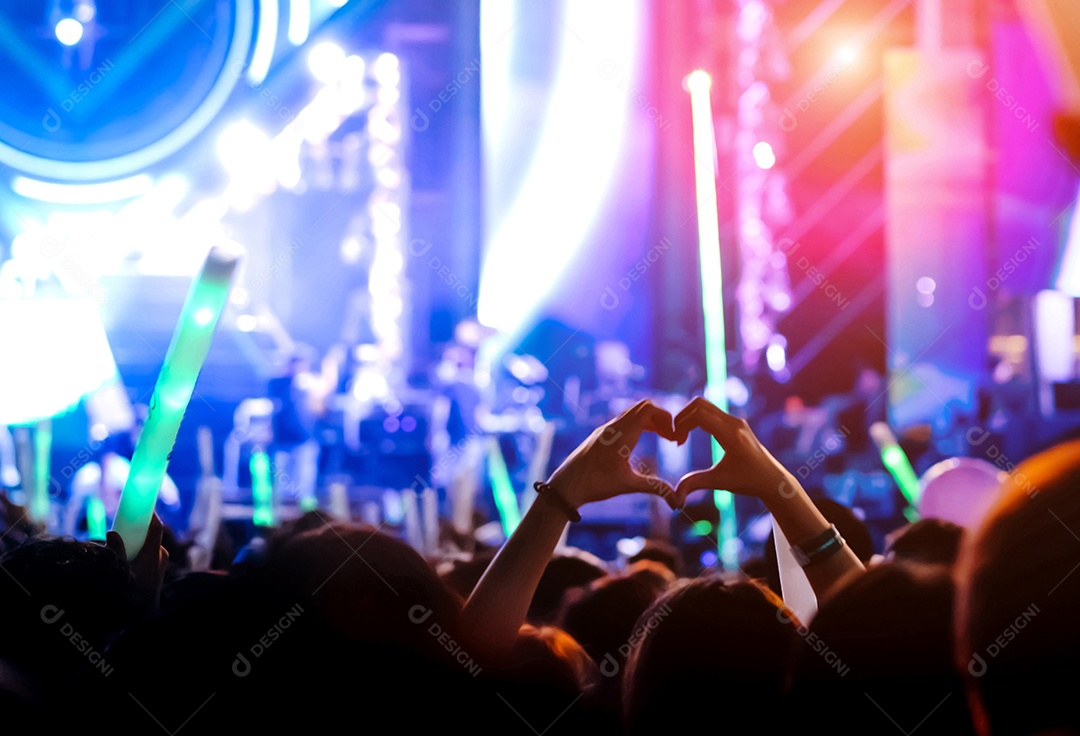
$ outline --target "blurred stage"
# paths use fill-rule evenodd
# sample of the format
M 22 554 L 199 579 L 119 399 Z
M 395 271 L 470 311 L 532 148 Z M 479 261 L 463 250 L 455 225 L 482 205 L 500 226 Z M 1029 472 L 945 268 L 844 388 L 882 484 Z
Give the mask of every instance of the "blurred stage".
M 1001 472 L 1080 429 L 1077 312 L 1080 278 L 1078 45 L 1051 0 L 952 3 L 726 0 L 706 3 L 377 0 L 54 0 L 0 9 L 0 52 L 7 82 L 0 110 L 0 480 L 56 532 L 87 536 L 90 504 L 128 458 L 191 281 L 214 243 L 238 243 L 247 252 L 168 464 L 178 499 L 158 510 L 182 534 L 213 494 L 234 537 L 250 536 L 261 473 L 269 473 L 278 520 L 311 506 L 394 530 L 429 553 L 454 534 L 497 543 L 532 499 L 532 489 L 595 427 L 643 397 L 676 411 L 701 393 L 742 416 L 813 495 L 853 506 L 879 534 L 913 513 L 871 425 L 888 423 L 917 475 L 949 457 L 981 458 Z M 568 541 L 608 559 L 632 554 L 646 535 L 673 540 L 691 566 L 758 555 L 771 527 L 757 501 L 739 497 L 727 511 L 727 548 L 717 504 L 705 495 L 674 516 L 659 498 L 635 495 L 587 507 Z M 632 461 L 670 480 L 713 462 L 710 443 L 697 439 L 683 447 L 644 441 Z

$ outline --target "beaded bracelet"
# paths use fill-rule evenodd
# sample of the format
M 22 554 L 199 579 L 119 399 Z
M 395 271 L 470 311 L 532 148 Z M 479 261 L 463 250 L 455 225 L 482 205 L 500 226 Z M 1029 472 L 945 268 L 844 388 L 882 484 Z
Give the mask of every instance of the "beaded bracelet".
M 534 483 L 534 490 L 540 495 L 545 496 L 548 500 L 552 502 L 568 517 L 571 522 L 580 522 L 582 518 L 579 512 L 562 497 L 551 485 L 538 481 Z

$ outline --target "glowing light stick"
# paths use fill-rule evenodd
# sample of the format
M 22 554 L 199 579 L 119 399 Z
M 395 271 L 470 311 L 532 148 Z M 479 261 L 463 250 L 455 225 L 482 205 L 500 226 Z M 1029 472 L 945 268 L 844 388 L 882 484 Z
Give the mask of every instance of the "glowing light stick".
M 99 541 L 104 541 L 106 537 L 107 524 L 105 507 L 103 502 L 100 497 L 95 495 L 88 498 L 87 503 L 87 518 L 88 536 L 90 540 Z
M 257 526 L 270 526 L 274 524 L 273 503 L 273 485 L 269 458 L 266 452 L 259 450 L 255 450 L 251 453 L 250 462 L 250 467 L 252 482 L 253 510 L 253 523 Z
M 917 475 L 904 451 L 899 445 L 895 435 L 885 422 L 875 422 L 870 429 L 870 435 L 880 451 L 883 463 L 896 482 L 901 492 L 911 508 L 904 514 L 910 521 L 918 518 L 917 510 L 921 492 Z
M 33 494 L 30 505 L 31 517 L 38 522 L 48 524 L 50 520 L 50 503 L 49 494 L 51 447 L 52 441 L 51 420 L 47 419 L 37 422 L 34 434 L 34 475 Z
M 242 257 L 242 250 L 215 246 L 211 250 L 200 272 L 191 285 L 153 392 L 149 413 L 135 449 L 128 478 L 122 493 L 114 525 L 124 542 L 129 559 L 134 557 L 142 547 L 178 431 L 211 344 L 217 322 L 227 303 L 233 276 Z
M 488 437 L 488 473 L 492 488 L 494 497 L 500 516 L 505 536 L 509 538 L 520 523 L 521 516 L 513 486 L 497 437 Z
M 690 94 L 693 132 L 698 232 L 706 356 L 706 394 L 709 400 L 722 409 L 727 410 L 726 386 L 727 376 L 726 341 L 717 198 L 715 181 L 716 173 L 715 133 L 711 107 L 711 76 L 703 70 L 695 70 L 686 77 L 686 86 Z M 718 539 L 719 558 L 726 569 L 735 569 L 738 565 L 737 526 L 733 495 L 728 491 L 714 490 L 714 502 L 719 512 Z M 712 441 L 712 454 L 714 463 L 722 459 L 724 452 L 717 441 Z

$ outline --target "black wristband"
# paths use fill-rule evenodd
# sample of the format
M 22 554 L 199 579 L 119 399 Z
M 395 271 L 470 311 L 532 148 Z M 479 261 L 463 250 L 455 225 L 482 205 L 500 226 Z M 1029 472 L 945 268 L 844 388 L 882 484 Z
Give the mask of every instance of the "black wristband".
M 553 503 L 568 517 L 571 522 L 580 522 L 582 517 L 579 512 L 570 505 L 551 485 L 538 481 L 534 483 L 534 489 L 538 495 L 544 496 Z
M 804 568 L 822 562 L 837 553 L 847 543 L 840 534 L 835 525 L 831 525 L 828 529 L 816 536 L 800 544 L 795 544 L 790 548 L 800 566 Z

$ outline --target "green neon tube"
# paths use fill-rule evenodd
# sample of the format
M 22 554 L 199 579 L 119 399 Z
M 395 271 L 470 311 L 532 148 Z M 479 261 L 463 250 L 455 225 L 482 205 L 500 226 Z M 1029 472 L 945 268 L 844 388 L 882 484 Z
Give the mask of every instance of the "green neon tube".
M 47 419 L 37 422 L 34 434 L 34 490 L 31 502 L 31 515 L 35 522 L 48 524 L 50 520 L 50 506 L 49 491 L 52 436 L 51 427 L 51 420 Z
M 216 325 L 227 303 L 232 278 L 242 257 L 241 249 L 214 246 L 200 272 L 191 285 L 155 386 L 148 415 L 134 452 L 129 476 L 122 493 L 114 525 L 124 542 L 129 560 L 135 556 L 143 544 L 178 431 L 212 341 Z
M 87 499 L 87 520 L 88 536 L 90 540 L 99 541 L 104 541 L 106 537 L 107 522 L 104 504 L 100 497 L 95 495 Z
M 274 522 L 272 497 L 273 489 L 270 461 L 267 453 L 261 450 L 256 450 L 251 453 L 250 462 L 253 502 L 253 523 L 257 526 L 272 526 Z
M 497 438 L 489 437 L 489 453 L 488 472 L 496 505 L 499 511 L 505 536 L 509 538 L 520 523 L 521 517 L 514 488 L 500 447 Z
M 711 76 L 703 70 L 695 70 L 686 79 L 691 98 L 699 249 L 706 356 L 706 396 L 713 403 L 727 412 L 726 386 L 727 376 L 726 341 L 717 198 L 715 182 L 716 174 L 715 134 L 711 106 Z M 718 537 L 718 555 L 725 569 L 736 569 L 738 565 L 737 524 L 733 494 L 724 490 L 714 490 L 714 502 L 719 512 Z M 722 459 L 724 452 L 717 441 L 712 441 L 712 455 L 714 463 Z
M 917 510 L 921 494 L 919 479 L 906 454 L 899 445 L 897 439 L 888 425 L 882 422 L 877 422 L 870 429 L 871 436 L 880 451 L 883 464 L 895 480 L 901 492 L 907 501 L 911 510 Z M 905 511 L 905 516 L 911 520 L 912 514 Z

